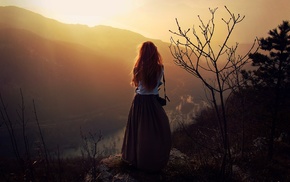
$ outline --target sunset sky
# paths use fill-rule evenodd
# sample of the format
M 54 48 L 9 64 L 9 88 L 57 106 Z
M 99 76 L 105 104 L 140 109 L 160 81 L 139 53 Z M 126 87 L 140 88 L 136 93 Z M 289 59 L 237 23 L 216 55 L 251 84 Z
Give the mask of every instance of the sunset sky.
M 168 30 L 176 30 L 175 18 L 178 18 L 181 26 L 185 29 L 190 28 L 194 25 L 198 25 L 198 20 L 197 16 L 200 15 L 203 20 L 208 20 L 210 14 L 208 8 L 214 8 L 218 7 L 216 14 L 216 22 L 217 26 L 222 27 L 226 26 L 222 22 L 221 18 L 229 19 L 229 17 L 224 7 L 226 5 L 233 13 L 238 14 L 245 15 L 245 19 L 236 28 L 233 37 L 234 42 L 247 43 L 252 42 L 255 37 L 262 37 L 267 36 L 267 32 L 271 29 L 275 28 L 285 20 L 290 20 L 290 1 L 286 0 L 214 0 L 171 0 L 0 0 L 0 6 L 7 6 L 11 5 L 21 7 L 35 12 L 47 17 L 66 23 L 73 23 L 86 24 L 90 26 L 100 25 L 109 25 L 117 28 L 128 29 L 140 33 L 148 38 L 160 39 L 164 41 L 169 42 L 171 35 Z M 217 35 L 222 39 L 224 35 L 222 29 L 217 29 Z

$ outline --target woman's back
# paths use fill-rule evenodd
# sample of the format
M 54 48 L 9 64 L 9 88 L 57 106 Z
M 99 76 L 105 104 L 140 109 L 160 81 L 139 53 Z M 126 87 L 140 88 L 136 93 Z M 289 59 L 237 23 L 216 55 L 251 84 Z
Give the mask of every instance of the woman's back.
M 167 163 L 171 147 L 171 133 L 168 118 L 163 108 L 157 100 L 158 89 L 163 71 L 163 67 L 161 57 L 157 50 L 157 47 L 151 42 L 145 42 L 140 49 L 135 65 L 134 65 L 132 82 L 136 89 L 136 93 L 129 112 L 122 150 L 122 156 L 123 160 L 142 170 L 151 171 L 160 171 Z

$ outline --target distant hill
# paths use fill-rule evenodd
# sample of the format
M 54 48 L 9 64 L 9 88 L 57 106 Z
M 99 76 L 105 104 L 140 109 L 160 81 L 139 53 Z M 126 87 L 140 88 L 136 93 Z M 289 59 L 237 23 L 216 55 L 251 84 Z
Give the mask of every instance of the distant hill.
M 0 7 L 0 24 L 2 28 L 5 27 L 24 29 L 32 32 L 40 36 L 48 39 L 53 40 L 75 43 L 83 45 L 92 49 L 100 54 L 102 53 L 119 57 L 126 58 L 130 55 L 135 54 L 136 45 L 142 42 L 147 39 L 143 36 L 139 34 L 126 30 L 118 29 L 102 25 L 91 28 L 85 25 L 71 24 L 66 24 L 59 22 L 55 20 L 46 18 L 41 15 L 16 7 Z
M 114 62 L 107 58 L 98 55 L 86 47 L 70 43 L 52 41 L 41 37 L 25 30 L 15 29 L 0 29 L 0 35 L 6 35 L 0 38 L 1 47 L 0 51 L 1 55 L 1 65 L 0 80 L 2 92 L 9 93 L 15 93 L 14 89 L 18 88 L 22 88 L 24 92 L 30 95 L 30 99 L 40 97 L 41 102 L 45 101 L 49 102 L 53 101 L 54 105 L 64 109 L 75 108 L 69 112 L 81 111 L 86 108 L 86 105 L 91 105 L 97 98 L 108 99 L 106 102 L 110 101 L 110 94 L 119 87 L 120 93 L 124 94 L 124 90 L 129 91 L 124 85 L 128 82 L 128 70 L 124 64 L 118 64 L 118 69 L 115 69 Z M 113 76 L 118 75 L 118 82 Z M 104 103 L 102 100 L 100 103 Z
M 7 65 L 0 68 L 5 70 L 1 73 L 4 79 L 0 80 L 5 85 L 9 85 L 14 84 L 14 88 L 20 87 L 24 90 L 30 90 L 31 94 L 33 89 L 37 94 L 49 93 L 58 99 L 58 94 L 51 94 L 57 89 L 67 90 L 66 96 L 74 93 L 82 95 L 82 92 L 77 90 L 83 89 L 92 93 L 94 97 L 106 98 L 102 95 L 112 95 L 116 92 L 126 96 L 121 98 L 131 98 L 132 94 L 129 84 L 130 80 L 130 73 L 136 54 L 137 45 L 149 39 L 139 34 L 126 30 L 118 29 L 106 26 L 98 26 L 91 28 L 84 25 L 78 25 L 64 24 L 54 20 L 46 18 L 33 12 L 16 7 L 0 7 L 0 22 L 1 40 L 0 44 L 3 45 L 0 51 L 5 59 L 1 59 L 1 65 Z M 163 57 L 166 67 L 167 87 L 174 86 L 174 93 L 169 88 L 168 91 L 175 95 L 171 96 L 177 98 L 181 95 L 176 92 L 177 86 L 192 77 L 181 69 L 174 65 L 169 51 L 168 44 L 157 40 L 152 40 L 158 47 Z M 46 90 L 38 88 L 43 85 L 53 90 Z M 17 81 L 18 77 L 18 83 L 12 83 Z M 85 83 L 87 88 L 83 86 Z

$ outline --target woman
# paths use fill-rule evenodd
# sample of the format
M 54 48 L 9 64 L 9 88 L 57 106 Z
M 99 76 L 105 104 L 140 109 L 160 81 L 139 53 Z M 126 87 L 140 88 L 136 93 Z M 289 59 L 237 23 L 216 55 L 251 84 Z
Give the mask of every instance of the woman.
M 132 85 L 136 87 L 136 93 L 133 100 L 129 114 L 122 149 L 122 159 L 137 168 L 142 170 L 151 171 L 160 171 L 167 164 L 171 147 L 171 133 L 168 118 L 162 106 L 157 102 L 158 88 L 161 84 L 161 79 L 163 74 L 164 68 L 161 57 L 155 45 L 152 42 L 148 41 L 142 44 L 139 51 L 132 73 Z

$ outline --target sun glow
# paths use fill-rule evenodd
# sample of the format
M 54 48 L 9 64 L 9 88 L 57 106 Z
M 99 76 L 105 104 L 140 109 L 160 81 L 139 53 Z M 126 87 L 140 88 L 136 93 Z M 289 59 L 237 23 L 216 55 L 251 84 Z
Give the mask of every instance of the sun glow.
M 129 12 L 136 8 L 141 6 L 143 0 L 72 0 L 48 0 L 50 1 L 42 0 L 31 0 L 28 2 L 23 2 L 18 0 L 4 0 L 4 6 L 6 1 L 7 1 L 6 5 L 11 5 L 20 6 L 31 10 L 37 12 L 41 12 L 42 15 L 67 23 L 72 23 L 85 24 L 91 26 L 107 23 L 105 22 L 115 17 Z
M 63 21 L 69 23 L 77 23 L 86 24 L 90 26 L 101 24 L 105 24 L 107 20 L 120 15 L 126 13 L 139 6 L 139 1 L 129 0 L 121 0 L 117 1 L 113 0 L 89 0 L 77 1 L 65 0 L 54 2 L 50 0 L 50 1 L 41 2 L 41 6 L 46 9 L 50 11 L 51 17 L 52 16 L 57 17 L 58 20 Z
M 208 8 L 218 8 L 215 18 L 215 22 L 217 26 L 216 33 L 219 39 L 223 39 L 226 31 L 217 29 L 225 26 L 221 18 L 229 18 L 228 13 L 224 8 L 225 4 L 235 15 L 240 14 L 246 17 L 236 28 L 232 37 L 235 42 L 244 43 L 252 42 L 257 37 L 266 36 L 268 31 L 282 22 L 282 20 L 288 20 L 290 16 L 289 6 L 290 1 L 281 1 L 277 2 L 272 0 L 262 0 L 250 1 L 238 0 L 234 1 L 230 0 L 178 0 L 124 0 L 0 0 L 0 6 L 17 6 L 34 12 L 42 15 L 48 18 L 54 19 L 64 23 L 75 24 L 84 24 L 92 27 L 98 25 L 106 25 L 118 28 L 130 30 L 141 34 L 146 37 L 151 38 L 160 39 L 164 41 L 168 41 L 172 35 L 168 30 L 176 30 L 176 25 L 175 18 L 178 18 L 180 24 L 184 29 L 191 28 L 193 25 L 197 27 L 199 26 L 198 14 L 206 23 L 211 15 Z

